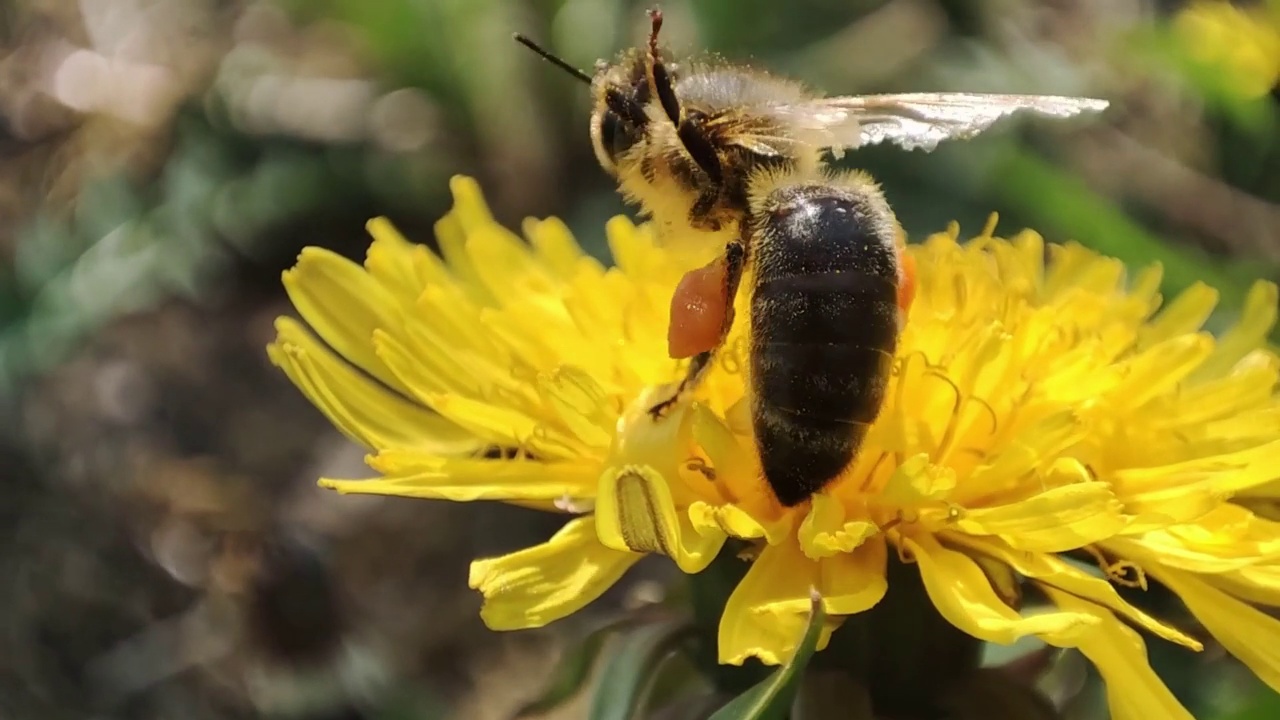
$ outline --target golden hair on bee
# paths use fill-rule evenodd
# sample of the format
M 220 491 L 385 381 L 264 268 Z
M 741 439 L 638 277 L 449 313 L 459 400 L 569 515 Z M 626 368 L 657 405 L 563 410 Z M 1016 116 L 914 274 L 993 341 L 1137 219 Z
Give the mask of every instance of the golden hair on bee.
M 519 35 L 516 39 L 591 87 L 593 105 L 588 134 L 600 165 L 617 180 L 621 194 L 654 221 L 660 238 L 709 239 L 724 249 L 709 265 L 690 271 L 673 292 L 669 338 L 671 356 L 692 358 L 686 374 L 651 411 L 656 420 L 695 389 L 734 322 L 734 299 L 749 265 L 751 344 L 748 374 L 754 432 L 766 482 L 784 507 L 799 504 L 839 476 L 853 460 L 881 406 L 901 326 L 914 294 L 914 272 L 898 222 L 882 191 L 866 173 L 834 171 L 824 157 L 882 141 L 927 152 L 944 140 L 973 138 L 1003 117 L 1021 110 L 1061 118 L 1106 108 L 1106 101 L 1076 97 L 958 93 L 919 93 L 824 97 L 793 81 L 727 62 L 674 62 L 658 44 L 663 18 L 653 9 L 647 45 L 623 51 L 613 62 L 600 62 L 589 76 Z

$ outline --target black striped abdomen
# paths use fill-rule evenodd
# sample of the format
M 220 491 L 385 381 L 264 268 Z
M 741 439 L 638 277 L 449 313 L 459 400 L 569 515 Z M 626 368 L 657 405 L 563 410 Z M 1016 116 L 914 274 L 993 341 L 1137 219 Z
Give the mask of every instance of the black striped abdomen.
M 753 247 L 756 269 L 751 303 L 753 423 L 765 477 L 782 505 L 796 505 L 830 482 L 850 464 L 881 407 L 899 330 L 896 290 L 898 264 L 892 216 L 878 194 L 869 197 L 837 187 L 797 186 L 775 190 L 757 222 Z

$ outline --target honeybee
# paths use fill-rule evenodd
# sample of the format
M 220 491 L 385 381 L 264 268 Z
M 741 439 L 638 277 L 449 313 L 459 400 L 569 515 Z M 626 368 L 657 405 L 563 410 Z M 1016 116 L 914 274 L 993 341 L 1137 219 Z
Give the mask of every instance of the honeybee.
M 825 162 L 824 152 L 838 159 L 846 149 L 887 141 L 908 149 L 932 150 L 942 140 L 970 138 L 1018 109 L 1060 118 L 1106 108 L 1104 100 L 1057 96 L 931 93 L 822 97 L 789 80 L 734 64 L 674 64 L 658 45 L 662 13 L 653 9 L 647 46 L 624 51 L 613 63 L 600 61 L 590 76 L 517 33 L 515 39 L 591 87 L 594 103 L 589 134 L 599 164 L 617 179 L 622 194 L 651 218 L 661 235 L 689 228 L 723 238 L 724 250 L 709 265 L 688 272 L 673 293 L 668 340 L 671 357 L 691 359 L 685 376 L 651 412 L 656 419 L 696 388 L 734 323 L 734 298 L 749 266 L 749 381 L 752 423 L 764 479 L 782 506 L 797 506 L 834 480 L 851 464 L 882 405 L 901 328 L 914 293 L 914 274 L 900 225 L 880 188 L 863 172 L 838 170 Z

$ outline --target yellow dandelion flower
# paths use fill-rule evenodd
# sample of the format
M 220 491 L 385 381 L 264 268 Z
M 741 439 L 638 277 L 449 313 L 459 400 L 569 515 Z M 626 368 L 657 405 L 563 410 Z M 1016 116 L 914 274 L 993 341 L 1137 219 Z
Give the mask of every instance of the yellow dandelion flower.
M 838 481 L 797 508 L 782 509 L 761 479 L 745 397 L 743 347 L 749 330 L 742 321 L 695 399 L 655 423 L 644 410 L 681 369 L 665 355 L 667 307 L 687 260 L 655 245 L 646 229 L 619 218 L 606 226 L 616 268 L 586 257 L 559 221 L 528 221 L 525 242 L 493 221 L 473 180 L 454 179 L 455 208 L 436 226 L 442 256 L 405 241 L 382 219 L 368 225 L 374 239 L 363 268 L 322 249 L 306 249 L 284 283 L 306 325 L 282 317 L 269 356 L 340 430 L 370 449 L 376 479 L 320 481 L 334 490 L 456 500 L 500 500 L 572 515 L 562 530 L 542 545 L 473 563 L 470 584 L 484 595 L 483 620 L 495 630 L 538 627 L 583 608 L 647 553 L 665 553 L 687 574 L 705 569 L 731 537 L 753 547 L 751 566 L 726 604 L 719 631 L 719 658 L 726 663 L 783 661 L 801 636 L 814 587 L 834 617 L 872 608 L 885 593 L 889 552 L 914 564 L 939 614 L 974 638 L 1004 644 L 1028 635 L 1084 652 L 1106 678 L 1114 718 L 1190 717 L 1151 670 L 1135 626 L 1167 641 L 1198 649 L 1199 641 L 1128 603 L 1115 589 L 1154 580 L 1174 590 L 1223 646 L 1280 690 L 1280 623 L 1256 607 L 1280 604 L 1280 530 L 1230 499 L 1238 495 L 1275 496 L 1280 470 L 1279 358 L 1265 344 L 1276 315 L 1277 288 L 1257 284 L 1237 325 L 1219 338 L 1199 330 L 1218 299 L 1213 289 L 1195 285 L 1160 310 L 1158 266 L 1127 280 L 1124 265 L 1076 245 L 1048 246 L 1031 231 L 1006 241 L 985 233 L 963 244 L 955 227 L 911 248 L 918 268 L 918 293 L 901 341 L 885 405 L 855 462 Z M 1053 611 L 1021 615 L 1010 600 L 1017 577 L 1053 600 Z M 1103 577 L 1062 558 L 1074 550 L 1098 560 Z
M 1196 59 L 1220 69 L 1230 87 L 1243 98 L 1254 98 L 1264 96 L 1280 83 L 1280 17 L 1275 10 L 1264 6 L 1240 8 L 1225 0 L 1196 0 L 1174 18 L 1174 30 Z

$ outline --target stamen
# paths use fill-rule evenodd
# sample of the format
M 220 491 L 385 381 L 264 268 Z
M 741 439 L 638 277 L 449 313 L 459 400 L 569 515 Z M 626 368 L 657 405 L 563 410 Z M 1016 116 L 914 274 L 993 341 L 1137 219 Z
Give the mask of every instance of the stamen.
M 962 399 L 952 416 L 942 442 L 940 442 L 936 456 L 939 463 L 946 461 L 955 452 L 951 446 L 959 434 L 956 430 L 959 426 L 959 421 L 964 409 L 969 402 L 975 402 L 986 409 L 991 422 L 989 436 L 994 436 L 998 428 L 998 420 L 994 409 L 983 399 L 973 394 Z
M 926 369 L 934 369 L 935 367 L 929 359 L 926 353 L 922 350 L 916 350 L 901 356 L 898 363 L 895 363 L 895 366 L 901 366 L 905 367 L 908 361 L 918 356 L 922 359 L 925 365 Z
M 933 370 L 925 371 L 925 376 L 943 380 L 953 391 L 953 405 L 941 438 L 932 455 L 933 459 L 942 459 L 954 438 L 960 409 L 963 403 L 963 395 L 958 385 L 941 371 Z
M 717 479 L 717 474 L 714 468 L 708 464 L 706 460 L 700 457 L 693 457 L 685 462 L 685 468 L 689 470 L 703 475 L 709 481 L 715 482 Z
M 927 370 L 930 366 L 930 362 L 926 354 L 922 351 L 914 351 L 903 356 L 897 361 L 893 365 L 891 369 L 891 375 L 900 378 L 905 375 L 907 366 L 916 356 L 920 357 L 924 363 Z M 896 385 L 894 398 L 895 404 L 900 410 L 906 406 L 905 399 L 908 383 L 899 381 Z M 899 456 L 897 464 L 901 464 L 902 460 Z
M 891 457 L 888 452 L 882 452 L 879 456 L 868 472 L 863 478 L 862 483 L 858 489 L 859 493 L 869 492 L 873 486 L 877 487 L 880 485 L 876 483 L 876 474 L 883 462 Z
M 982 232 L 982 238 L 992 238 L 999 220 L 999 214 L 993 211 L 989 216 Z
M 1148 590 L 1148 585 L 1145 574 L 1141 567 L 1131 561 L 1124 560 L 1118 561 L 1107 568 L 1108 575 L 1112 582 L 1127 587 Z
M 965 400 L 978 403 L 986 409 L 991 420 L 991 427 L 989 435 L 994 436 L 998 429 L 999 424 L 997 415 L 993 407 L 981 397 L 975 395 L 971 395 Z
M 1102 551 L 1092 545 L 1086 545 L 1080 549 L 1092 556 L 1099 568 L 1107 577 L 1110 582 L 1125 587 L 1147 590 L 1148 586 L 1145 573 L 1140 566 L 1130 560 L 1118 560 L 1114 562 L 1109 561 Z
M 733 375 L 741 373 L 743 366 L 743 361 L 742 357 L 744 354 L 745 338 L 739 337 L 727 347 L 727 352 L 722 350 L 718 355 L 718 359 L 722 370 L 728 374 Z
M 916 559 L 910 551 L 904 547 L 901 541 L 901 533 L 895 531 L 894 533 L 898 541 L 893 543 L 900 563 L 904 565 L 916 564 Z
M 958 309 L 966 307 L 968 296 L 968 289 L 965 275 L 961 274 L 957 274 L 954 278 L 954 287 L 956 295 L 956 308 Z
M 986 460 L 988 453 L 987 449 L 967 447 L 955 451 L 955 455 L 963 455 L 972 456 L 979 464 Z

